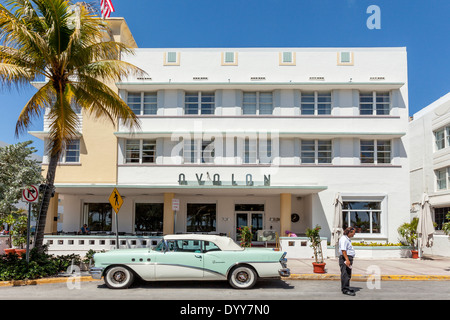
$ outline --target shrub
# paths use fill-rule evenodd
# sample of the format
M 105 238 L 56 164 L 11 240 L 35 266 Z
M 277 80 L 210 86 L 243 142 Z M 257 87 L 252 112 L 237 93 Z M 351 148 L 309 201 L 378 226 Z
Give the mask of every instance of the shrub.
M 36 279 L 46 277 L 55 276 L 59 273 L 67 270 L 73 261 L 75 264 L 81 260 L 79 256 L 74 254 L 62 256 L 56 256 L 49 255 L 45 252 L 40 252 L 34 248 L 30 252 L 30 261 L 28 264 L 25 258 L 19 258 L 18 255 L 13 254 L 3 255 L 0 256 L 0 281 L 20 280 L 29 279 Z

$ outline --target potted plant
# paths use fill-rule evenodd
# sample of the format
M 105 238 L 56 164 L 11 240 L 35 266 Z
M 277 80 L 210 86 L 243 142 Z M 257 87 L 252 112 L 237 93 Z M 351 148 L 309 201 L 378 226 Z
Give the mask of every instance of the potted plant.
M 410 223 L 405 222 L 398 228 L 398 232 L 400 236 L 404 239 L 404 243 L 411 247 L 411 252 L 412 258 L 416 259 L 418 258 L 417 239 L 417 231 L 418 221 L 419 219 L 417 217 L 412 219 Z
M 316 225 L 316 227 L 312 229 L 307 228 L 306 233 L 306 235 L 310 240 L 314 253 L 315 262 L 311 263 L 313 264 L 313 269 L 314 273 L 325 273 L 325 266 L 326 264 L 323 259 L 323 255 L 320 236 L 319 232 L 322 228 L 318 225 Z
M 244 227 L 237 228 L 240 233 L 240 243 L 241 247 L 251 247 L 252 238 L 252 234 L 251 230 L 248 226 L 244 226 Z

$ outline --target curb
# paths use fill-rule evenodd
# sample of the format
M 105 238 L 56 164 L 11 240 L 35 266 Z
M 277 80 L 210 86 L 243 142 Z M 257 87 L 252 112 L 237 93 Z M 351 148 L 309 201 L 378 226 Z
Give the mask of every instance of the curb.
M 405 280 L 412 281 L 450 281 L 450 276 L 444 275 L 382 275 L 378 278 L 383 281 L 401 281 Z M 340 280 L 340 274 L 292 274 L 288 277 L 284 277 L 281 279 L 288 280 Z M 377 276 L 373 275 L 368 275 L 354 274 L 351 278 L 352 281 L 370 281 L 375 280 Z
M 29 280 L 18 280 L 4 281 L 0 281 L 0 287 L 13 286 L 23 286 L 30 285 L 47 284 L 67 282 L 80 281 L 86 282 L 85 281 L 91 282 L 94 281 L 99 281 L 101 280 L 94 279 L 90 276 L 70 276 L 68 277 L 62 277 L 48 278 Z

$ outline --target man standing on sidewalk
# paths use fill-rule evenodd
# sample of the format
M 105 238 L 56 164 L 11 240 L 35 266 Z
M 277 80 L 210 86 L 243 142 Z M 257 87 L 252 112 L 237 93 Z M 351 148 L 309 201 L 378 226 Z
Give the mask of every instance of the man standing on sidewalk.
M 339 259 L 339 263 L 341 274 L 341 287 L 342 293 L 347 295 L 354 296 L 356 295 L 354 290 L 350 289 L 350 281 L 352 272 L 352 268 L 353 260 L 355 255 L 355 251 L 352 246 L 350 238 L 354 236 L 356 231 L 354 227 L 349 227 L 345 229 L 344 234 L 339 240 L 339 252 L 340 254 Z

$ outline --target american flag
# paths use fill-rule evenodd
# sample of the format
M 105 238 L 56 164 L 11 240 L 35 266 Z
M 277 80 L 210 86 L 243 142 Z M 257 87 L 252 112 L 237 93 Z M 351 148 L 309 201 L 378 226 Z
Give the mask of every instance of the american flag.
M 115 10 L 111 0 L 101 0 L 101 12 L 103 20 L 105 18 L 111 17 L 110 16 L 111 12 L 115 12 Z

